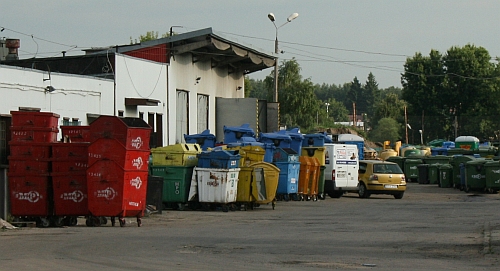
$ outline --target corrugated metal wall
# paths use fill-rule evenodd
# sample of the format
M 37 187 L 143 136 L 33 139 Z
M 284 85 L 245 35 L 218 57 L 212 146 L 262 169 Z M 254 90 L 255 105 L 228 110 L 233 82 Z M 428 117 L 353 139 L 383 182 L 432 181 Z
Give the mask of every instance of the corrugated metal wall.
M 127 55 L 139 58 L 153 61 L 163 63 L 168 63 L 167 56 L 167 48 L 166 44 L 160 44 L 158 45 L 144 48 L 129 52 L 125 53 Z

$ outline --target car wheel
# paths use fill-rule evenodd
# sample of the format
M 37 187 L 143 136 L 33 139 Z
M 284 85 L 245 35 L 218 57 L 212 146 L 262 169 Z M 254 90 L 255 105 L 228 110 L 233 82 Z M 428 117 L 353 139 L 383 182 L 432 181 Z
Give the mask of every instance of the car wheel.
M 343 193 L 343 191 L 338 190 L 334 190 L 336 191 L 330 192 L 327 194 L 332 198 L 338 198 L 342 197 Z
M 404 195 L 404 192 L 399 192 L 401 193 L 394 194 L 394 198 L 397 199 L 402 199 Z
M 370 195 L 370 193 L 368 192 L 364 183 L 360 182 L 359 187 L 358 194 L 360 198 L 368 198 Z

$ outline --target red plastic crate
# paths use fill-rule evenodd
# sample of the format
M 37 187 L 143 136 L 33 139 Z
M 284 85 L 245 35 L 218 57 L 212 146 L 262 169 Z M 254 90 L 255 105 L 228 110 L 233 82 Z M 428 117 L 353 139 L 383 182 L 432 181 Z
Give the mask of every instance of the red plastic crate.
M 29 127 L 34 128 L 32 127 L 45 128 L 57 128 L 58 126 L 59 115 L 51 112 L 44 112 L 22 111 L 11 111 L 12 119 L 12 126 L 17 127 Z
M 23 174 L 16 174 L 8 173 L 11 215 L 16 216 L 47 216 L 51 214 L 49 207 L 49 203 L 51 200 L 48 196 L 50 177 L 46 176 L 27 176 Z
M 90 125 L 91 142 L 92 142 L 100 138 L 114 138 L 124 145 L 127 150 L 150 150 L 149 146 L 151 127 L 143 120 L 139 118 L 123 118 L 112 116 L 101 116 L 93 122 Z
M 68 137 L 69 138 L 71 143 L 80 142 L 90 142 L 90 126 L 60 126 L 60 127 L 62 134 L 62 138 Z
M 100 138 L 90 144 L 88 154 L 88 162 L 90 166 L 100 160 L 111 160 L 116 162 L 125 170 L 131 170 L 148 171 L 148 163 L 150 154 L 150 150 L 127 150 L 118 140 L 114 139 Z
M 9 143 L 10 147 L 10 156 L 17 158 L 32 159 L 47 159 L 51 157 L 51 143 L 37 143 L 15 142 L 12 141 Z
M 37 160 L 33 159 L 17 158 L 8 156 L 9 164 L 9 172 L 17 174 L 32 175 L 38 175 L 42 174 L 49 175 L 51 168 L 51 164 L 50 160 L 46 159 L 39 159 Z
M 69 174 L 80 173 L 85 173 L 88 168 L 88 160 L 86 159 L 70 159 L 68 160 L 58 160 L 52 161 L 51 168 L 51 172 L 56 173 L 65 173 Z
M 83 172 L 79 174 L 71 173 L 72 174 L 64 173 L 53 173 L 52 176 L 53 187 L 54 205 L 54 215 L 59 216 L 85 216 L 89 215 L 88 205 L 87 182 L 86 173 Z
M 58 128 L 40 128 L 32 127 L 34 128 L 26 127 L 15 127 L 13 126 L 10 128 L 11 132 L 11 141 L 16 142 L 22 142 L 41 143 L 56 142 L 57 138 Z
M 89 142 L 69 143 L 56 142 L 52 144 L 52 156 L 51 156 L 54 161 L 57 160 L 73 159 L 88 160 L 88 148 L 90 144 Z
M 87 179 L 89 210 L 92 215 L 97 216 L 130 217 L 142 217 L 145 211 L 148 171 L 126 171 L 115 162 L 110 160 L 101 160 L 91 165 L 87 171 Z

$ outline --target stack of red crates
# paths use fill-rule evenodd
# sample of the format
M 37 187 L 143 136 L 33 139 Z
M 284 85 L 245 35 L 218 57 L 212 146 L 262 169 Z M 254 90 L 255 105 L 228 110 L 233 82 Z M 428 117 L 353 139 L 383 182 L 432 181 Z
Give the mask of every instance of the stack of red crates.
M 58 142 L 52 144 L 52 168 L 51 173 L 53 185 L 54 203 L 54 215 L 58 217 L 68 217 L 69 225 L 76 225 L 76 217 L 89 215 L 88 206 L 88 199 L 86 173 L 88 166 L 88 149 L 90 142 Z
M 140 219 L 144 214 L 146 206 L 146 197 L 148 173 L 148 164 L 150 152 L 149 143 L 151 128 L 144 120 L 137 118 L 126 118 L 111 116 L 101 116 L 90 124 L 90 132 L 91 142 L 89 148 L 89 167 L 87 171 L 87 183 L 89 199 L 89 210 L 93 217 L 107 216 L 120 218 L 120 226 L 124 226 L 124 217 L 136 217 L 140 227 Z
M 46 217 L 52 215 L 52 183 L 50 178 L 51 164 L 51 144 L 57 140 L 59 115 L 49 112 L 27 111 L 11 111 L 12 119 L 10 148 L 9 165 L 9 179 L 11 210 L 11 215 L 22 217 Z

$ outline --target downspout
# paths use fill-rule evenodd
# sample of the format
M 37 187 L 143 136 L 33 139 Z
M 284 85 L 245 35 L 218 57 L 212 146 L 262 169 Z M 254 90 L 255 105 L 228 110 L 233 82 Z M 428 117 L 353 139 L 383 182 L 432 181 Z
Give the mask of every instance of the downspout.
M 117 109 L 116 92 L 116 74 L 114 70 L 115 69 L 112 69 L 113 73 L 114 88 L 113 93 L 114 91 L 114 111 L 113 115 L 116 116 L 117 116 Z M 118 46 L 115 46 L 114 63 L 116 66 L 116 56 L 118 52 Z

